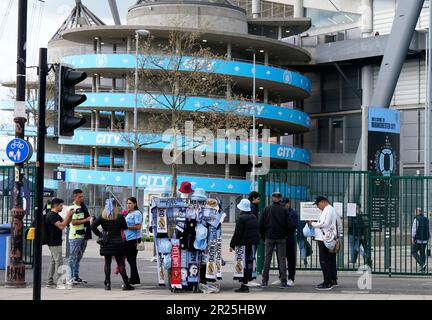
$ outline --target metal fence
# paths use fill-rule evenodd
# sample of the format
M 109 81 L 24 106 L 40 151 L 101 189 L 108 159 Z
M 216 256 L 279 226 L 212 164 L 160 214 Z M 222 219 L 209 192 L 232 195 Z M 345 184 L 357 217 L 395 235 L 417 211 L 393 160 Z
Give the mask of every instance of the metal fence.
M 270 203 L 270 196 L 273 191 L 280 191 L 282 195 L 290 198 L 292 207 L 300 214 L 300 203 L 313 201 L 315 197 L 321 195 L 327 197 L 332 205 L 336 202 L 342 203 L 341 229 L 339 233 L 341 241 L 341 249 L 337 257 L 338 270 L 345 271 L 357 271 L 361 266 L 366 265 L 370 266 L 373 273 L 409 275 L 407 274 L 425 275 L 432 274 L 432 269 L 429 265 L 428 258 L 430 254 L 430 240 L 427 245 L 424 270 L 416 260 L 414 247 L 420 249 L 419 245 L 412 245 L 412 227 L 415 216 L 415 209 L 418 208 L 428 216 L 431 232 L 432 210 L 432 177 L 380 177 L 372 176 L 369 172 L 357 171 L 305 170 L 271 170 L 268 175 L 259 177 L 259 191 L 262 195 L 261 210 Z M 297 269 L 304 270 L 320 270 L 317 242 L 310 239 L 301 237 L 303 222 L 297 235 Z M 264 249 L 262 244 L 258 251 L 257 271 L 262 272 L 264 260 Z M 304 241 L 308 241 L 312 246 L 313 251 L 312 255 L 306 257 L 302 249 Z M 355 204 L 356 210 L 355 216 L 347 216 L 347 203 Z M 277 268 L 277 263 L 275 257 L 272 262 L 272 268 Z M 420 251 L 417 251 L 417 259 L 421 264 Z
M 36 195 L 35 193 L 36 187 L 36 168 L 33 166 L 26 166 L 22 169 L 24 170 L 23 188 L 22 192 L 23 198 L 23 208 L 26 213 L 23 220 L 24 226 L 23 235 L 24 239 L 23 244 L 23 259 L 25 264 L 33 264 L 33 241 L 27 241 L 25 236 L 34 218 L 35 199 Z M 10 218 L 10 210 L 13 205 L 13 197 L 12 197 L 14 185 L 15 170 L 14 166 L 0 166 L 0 224 L 6 224 L 11 223 Z

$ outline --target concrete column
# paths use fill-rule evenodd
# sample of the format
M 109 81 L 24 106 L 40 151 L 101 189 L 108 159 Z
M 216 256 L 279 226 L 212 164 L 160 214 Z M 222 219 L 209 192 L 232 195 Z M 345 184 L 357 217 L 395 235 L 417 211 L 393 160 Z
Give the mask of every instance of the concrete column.
M 230 167 L 228 161 L 228 155 L 225 160 L 226 161 L 225 166 L 225 179 L 229 179 L 230 171 Z
M 129 163 L 129 150 L 125 149 L 124 152 L 124 171 L 126 172 L 128 171 Z
M 263 97 L 264 103 L 268 103 L 268 89 L 266 88 L 265 87 Z
M 227 60 L 231 60 L 232 58 L 232 47 L 231 43 L 228 43 L 227 46 Z
M 99 165 L 99 155 L 98 148 L 94 148 L 94 165 L 95 163 L 94 169 L 97 170 Z
M 127 75 L 125 80 L 126 82 L 126 93 L 129 93 L 130 91 L 130 77 L 131 76 Z
M 102 41 L 100 37 L 99 37 L 97 45 L 98 45 L 98 53 L 101 54 L 102 52 Z
M 113 149 L 110 149 L 110 170 L 113 170 L 114 164 L 114 153 Z
M 100 92 L 101 82 L 101 76 L 99 73 L 96 77 L 96 86 L 95 90 L 96 92 Z
M 111 122 L 110 127 L 111 131 L 114 131 L 115 127 L 114 125 L 115 123 L 115 111 L 113 111 L 111 112 L 110 121 Z
M 95 125 L 95 118 L 94 111 L 92 111 L 91 114 L 91 130 L 94 131 Z
M 97 37 L 96 37 L 93 42 L 93 48 L 94 54 L 97 54 L 98 48 L 97 41 Z
M 127 53 L 129 54 L 132 50 L 132 40 L 133 42 L 132 38 L 133 40 L 132 36 L 128 36 L 127 39 L 127 45 L 126 43 L 127 49 Z
M 100 111 L 96 111 L 95 114 L 95 132 L 96 130 L 97 132 L 100 127 Z
M 303 0 L 295 0 L 294 3 L 294 18 L 300 18 L 304 17 L 303 2 Z
M 93 75 L 92 78 L 92 92 L 95 93 L 96 91 L 97 83 L 97 79 L 96 81 L 97 76 L 95 75 Z
M 90 150 L 90 168 L 91 170 L 94 166 L 94 150 L 92 147 Z
M 361 15 L 361 24 L 360 28 L 362 33 L 362 37 L 370 37 L 373 31 L 373 0 L 361 0 L 361 5 L 360 9 Z
M 267 66 L 268 66 L 269 62 L 269 56 L 267 51 L 265 51 L 264 54 L 264 65 Z
M 282 28 L 280 25 L 278 28 L 278 40 L 281 40 L 282 38 Z
M 227 84 L 226 95 L 227 99 L 230 99 L 232 95 L 232 89 L 230 81 L 228 79 Z M 232 58 L 232 48 L 231 43 L 228 43 L 227 46 L 227 60 L 231 60 Z
M 111 89 L 114 93 L 116 90 L 116 78 L 112 78 L 112 89 Z
M 373 92 L 373 70 L 371 65 L 367 65 L 362 67 L 361 71 L 361 75 L 362 97 L 362 105 L 366 106 L 370 106 L 370 104 Z
M 261 1 L 259 0 L 252 0 L 252 16 L 255 20 L 255 18 L 259 18 L 261 14 Z
M 231 223 L 235 223 L 236 219 L 235 215 L 236 209 L 236 197 L 234 196 L 230 196 L 229 198 L 230 203 L 229 210 L 229 222 Z

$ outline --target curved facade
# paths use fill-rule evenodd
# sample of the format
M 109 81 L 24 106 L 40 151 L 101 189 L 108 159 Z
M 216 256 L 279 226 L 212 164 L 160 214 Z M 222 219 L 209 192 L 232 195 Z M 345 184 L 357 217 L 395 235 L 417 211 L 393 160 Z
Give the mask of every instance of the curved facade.
M 310 152 L 301 146 L 301 140 L 295 135 L 309 131 L 311 123 L 309 116 L 304 112 L 295 108 L 300 101 L 309 97 L 311 90 L 310 80 L 299 72 L 289 69 L 289 64 L 305 63 L 311 58 L 306 51 L 291 44 L 276 40 L 248 34 L 248 22 L 244 11 L 227 1 L 207 2 L 184 1 L 180 4 L 168 0 L 154 2 L 140 1 L 128 10 L 128 26 L 96 26 L 64 31 L 61 39 L 52 40 L 49 45 L 49 59 L 51 63 L 62 62 L 88 73 L 89 79 L 80 90 L 87 95 L 87 101 L 76 109 L 88 120 L 85 126 L 77 130 L 71 139 L 49 139 L 46 150 L 49 155 L 47 177 L 52 178 L 52 170 L 62 166 L 66 171 L 66 182 L 76 185 L 106 185 L 124 188 L 124 193 L 129 193 L 132 182 L 132 147 L 125 138 L 132 134 L 135 100 L 139 111 L 147 108 L 164 111 L 155 92 L 156 100 L 150 105 L 146 104 L 147 93 L 140 91 L 136 97 L 130 85 L 138 59 L 135 54 L 135 32 L 139 29 L 148 29 L 157 44 L 167 41 L 171 30 L 188 32 L 199 31 L 199 41 L 209 46 L 214 53 L 227 59 L 212 60 L 206 72 L 230 76 L 236 85 L 228 89 L 226 95 L 214 97 L 204 95 L 188 97 L 182 112 L 193 112 L 206 105 L 217 105 L 222 111 L 234 105 L 234 113 L 251 118 L 255 113 L 257 129 L 269 129 L 271 137 L 266 141 L 259 141 L 255 150 L 258 157 L 268 155 L 272 168 L 304 168 L 310 164 Z M 180 165 L 178 169 L 178 183 L 188 179 L 197 187 L 202 187 L 210 192 L 235 195 L 250 193 L 252 186 L 249 177 L 251 162 L 244 163 L 203 165 L 195 163 Z M 162 162 L 162 155 L 167 146 L 173 141 L 171 136 L 160 142 L 143 146 L 138 150 L 137 177 L 137 187 L 147 189 L 169 187 L 171 179 L 171 168 Z M 240 139 L 231 144 L 225 140 L 217 139 L 199 151 L 211 154 L 232 156 L 238 160 L 252 155 L 253 147 L 250 141 Z M 254 49 L 256 53 L 256 85 L 257 101 L 254 108 L 252 101 L 253 69 L 252 54 L 246 49 Z M 245 100 L 231 100 L 227 98 L 230 90 L 248 94 Z M 138 126 L 141 134 L 146 135 L 142 115 L 138 112 Z M 179 71 L 188 73 L 188 66 L 185 62 Z M 4 109 L 8 106 L 3 103 L 0 107 Z

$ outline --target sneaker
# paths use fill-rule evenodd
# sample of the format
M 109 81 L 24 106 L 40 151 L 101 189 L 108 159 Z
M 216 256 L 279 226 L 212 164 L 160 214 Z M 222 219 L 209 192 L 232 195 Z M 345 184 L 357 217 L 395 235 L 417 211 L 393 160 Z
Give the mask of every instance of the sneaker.
M 288 287 L 294 287 L 294 281 L 290 279 L 288 279 L 287 283 Z
M 261 284 L 261 288 L 267 288 L 268 287 L 268 283 L 263 281 Z
M 278 280 L 277 280 L 271 283 L 271 285 L 280 285 L 281 283 L 280 279 Z
M 258 287 L 262 285 L 257 282 L 252 281 L 250 282 L 245 286 L 252 287 Z
M 125 291 L 135 290 L 135 287 L 134 287 L 129 284 L 127 285 L 122 285 L 122 290 Z
M 315 289 L 322 291 L 326 291 L 334 289 L 333 288 L 333 287 L 331 283 L 327 284 L 323 283 L 321 284 L 316 286 Z
M 211 293 L 216 293 L 220 292 L 220 286 L 217 284 L 207 284 L 207 288 L 210 294 Z
M 155 256 L 156 257 L 152 257 L 150 260 L 150 262 L 157 262 L 157 257 Z
M 281 285 L 279 287 L 280 289 L 284 289 L 289 288 L 288 284 L 286 283 L 288 282 L 281 282 Z
M 234 292 L 241 293 L 246 293 L 250 292 L 249 287 L 247 285 L 243 285 L 242 283 L 241 287 L 235 290 L 234 291 Z
M 56 285 L 53 283 L 47 283 L 46 286 L 46 288 L 51 288 L 52 289 L 56 288 Z
M 87 284 L 87 281 L 79 277 L 77 277 L 76 279 L 75 277 L 75 281 L 79 284 Z
M 141 285 L 141 283 L 132 283 L 131 281 L 130 285 L 134 287 L 140 287 Z
M 66 285 L 60 284 L 55 287 L 57 290 L 70 290 L 73 288 L 69 285 Z
M 80 283 L 74 278 L 72 278 L 65 283 L 68 285 L 77 285 Z
M 337 281 L 333 280 L 331 283 L 332 286 L 335 287 L 339 287 L 339 283 L 338 285 Z

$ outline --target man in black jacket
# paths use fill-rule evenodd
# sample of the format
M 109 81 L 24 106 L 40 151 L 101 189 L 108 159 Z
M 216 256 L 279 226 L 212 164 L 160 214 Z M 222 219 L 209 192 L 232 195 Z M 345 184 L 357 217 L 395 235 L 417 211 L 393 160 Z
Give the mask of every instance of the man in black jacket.
M 261 237 L 265 240 L 265 257 L 264 268 L 262 276 L 262 288 L 268 287 L 269 273 L 273 250 L 275 246 L 279 264 L 279 271 L 281 282 L 280 288 L 288 288 L 287 281 L 286 256 L 286 239 L 288 235 L 292 231 L 294 227 L 289 216 L 288 210 L 283 206 L 281 204 L 282 196 L 280 192 L 274 192 L 272 195 L 272 200 L 273 204 L 265 208 L 262 216 L 259 221 L 259 225 Z
M 253 191 L 249 194 L 248 199 L 251 204 L 251 212 L 258 220 L 259 218 L 259 205 L 261 194 L 255 191 Z

